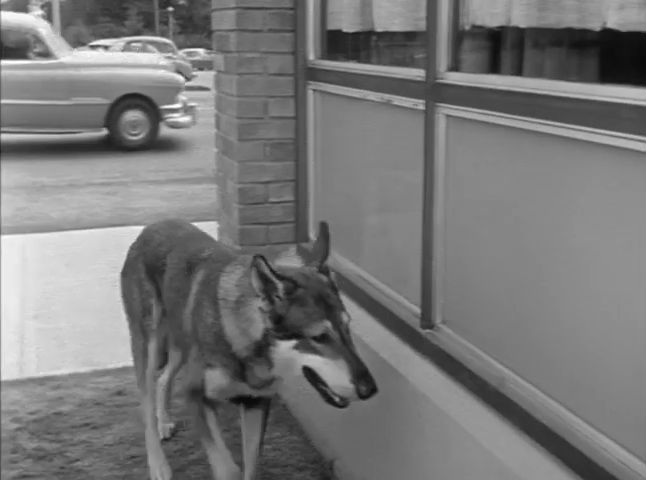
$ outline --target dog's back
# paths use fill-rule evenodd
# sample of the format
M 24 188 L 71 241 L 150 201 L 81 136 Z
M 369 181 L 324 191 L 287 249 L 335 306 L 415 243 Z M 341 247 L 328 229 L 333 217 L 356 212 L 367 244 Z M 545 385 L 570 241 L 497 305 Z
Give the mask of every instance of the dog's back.
M 145 347 L 154 329 L 182 328 L 178 323 L 190 292 L 191 278 L 200 265 L 206 261 L 215 261 L 221 264 L 217 270 L 221 271 L 237 257 L 234 250 L 218 242 L 209 235 L 188 222 L 177 220 L 164 220 L 145 227 L 130 248 L 121 272 L 121 294 L 131 334 L 131 344 L 135 363 L 138 371 L 145 370 Z M 167 353 L 165 343 L 161 341 L 159 350 L 160 368 L 165 362 Z M 157 325 L 162 318 L 174 322 L 169 325 Z M 154 311 L 156 305 L 160 314 L 155 318 Z

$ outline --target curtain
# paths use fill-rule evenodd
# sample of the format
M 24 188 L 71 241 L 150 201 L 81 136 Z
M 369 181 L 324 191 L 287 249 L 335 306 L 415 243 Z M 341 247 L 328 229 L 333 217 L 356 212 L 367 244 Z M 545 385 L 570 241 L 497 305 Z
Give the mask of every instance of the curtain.
M 461 28 L 477 26 L 494 28 L 512 26 L 524 28 L 549 28 L 553 29 L 570 28 L 592 30 L 608 28 L 626 31 L 646 31 L 646 0 L 461 0 Z
M 457 66 L 459 71 L 474 73 L 489 73 L 585 82 L 600 82 L 600 29 L 646 32 L 646 0 L 462 0 L 460 13 L 461 39 L 458 51 Z
M 623 31 L 646 31 L 646 0 L 607 0 L 606 22 L 607 28 Z
M 426 0 L 328 0 L 328 7 L 327 26 L 328 30 L 339 30 L 349 33 L 365 31 L 384 32 L 413 32 L 426 30 Z

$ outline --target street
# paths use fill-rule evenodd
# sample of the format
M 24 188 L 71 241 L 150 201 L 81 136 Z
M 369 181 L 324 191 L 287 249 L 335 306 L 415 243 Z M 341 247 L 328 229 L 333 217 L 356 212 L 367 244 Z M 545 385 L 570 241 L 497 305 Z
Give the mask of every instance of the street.
M 214 178 L 214 116 L 212 91 L 189 90 L 185 94 L 198 105 L 198 123 L 193 128 L 177 130 L 162 127 L 159 140 L 151 151 L 120 152 L 107 145 L 104 133 L 53 136 L 2 135 L 1 167 L 2 259 L 2 379 L 130 365 L 128 334 L 121 307 L 118 277 L 125 253 L 143 225 L 168 217 L 178 217 L 194 222 L 201 228 L 215 236 L 216 192 Z M 201 72 L 195 83 L 204 86 L 211 86 L 211 72 Z
M 214 179 L 214 124 L 213 93 L 209 91 L 186 91 L 187 96 L 198 104 L 198 124 L 190 129 L 176 130 L 162 127 L 159 140 L 152 150 L 140 152 L 121 152 L 107 145 L 105 133 L 66 135 L 2 135 L 1 191 L 2 234 L 30 233 L 97 228 L 124 225 L 141 225 L 174 215 L 191 221 L 206 221 L 214 219 L 216 208 L 216 195 Z M 204 71 L 196 81 L 211 86 L 210 74 Z

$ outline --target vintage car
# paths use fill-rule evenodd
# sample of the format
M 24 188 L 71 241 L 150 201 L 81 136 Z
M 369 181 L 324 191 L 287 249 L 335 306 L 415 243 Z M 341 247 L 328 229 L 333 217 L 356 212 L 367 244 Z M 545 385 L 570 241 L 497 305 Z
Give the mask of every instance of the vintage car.
M 175 68 L 175 71 L 183 76 L 187 82 L 195 78 L 196 74 L 189 59 L 185 58 L 178 50 L 174 42 L 164 37 L 148 36 L 133 36 L 119 38 L 110 45 L 107 50 L 115 52 L 155 53 L 159 53 L 172 63 Z
M 185 83 L 184 79 L 174 71 L 173 65 L 158 54 L 115 53 L 73 50 L 51 27 L 46 21 L 31 15 L 4 11 L 0 17 L 1 49 L 1 117 L 0 123 L 2 132 L 23 133 L 76 133 L 86 131 L 107 129 L 111 140 L 118 147 L 132 150 L 150 147 L 156 140 L 162 123 L 170 128 L 188 128 L 196 123 L 196 105 L 187 101 L 183 94 Z
M 116 38 L 107 38 L 95 40 L 91 42 L 86 45 L 86 49 L 90 50 L 99 51 L 108 51 L 109 47 L 116 43 L 120 39 Z
M 194 48 L 185 48 L 179 51 L 181 54 L 190 61 L 194 69 L 199 70 L 209 70 L 213 69 L 213 51 L 205 48 L 192 47 Z

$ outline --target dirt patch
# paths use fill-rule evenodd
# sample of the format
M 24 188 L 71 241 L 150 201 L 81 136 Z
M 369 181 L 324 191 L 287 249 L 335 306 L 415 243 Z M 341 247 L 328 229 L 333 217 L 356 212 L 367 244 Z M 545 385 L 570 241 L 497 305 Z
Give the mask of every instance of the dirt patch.
M 142 424 L 133 373 L 130 368 L 38 379 L 3 382 L 1 395 L 2 453 L 1 478 L 6 479 L 123 480 L 148 479 Z M 333 480 L 328 465 L 311 445 L 289 412 L 277 400 L 271 412 L 264 449 L 260 463 L 260 480 Z M 163 445 L 177 480 L 203 479 L 212 478 L 204 453 L 180 402 L 175 400 L 172 411 L 179 427 L 177 434 Z M 236 407 L 227 405 L 220 415 L 220 423 L 225 437 L 237 461 L 241 464 L 239 427 Z

